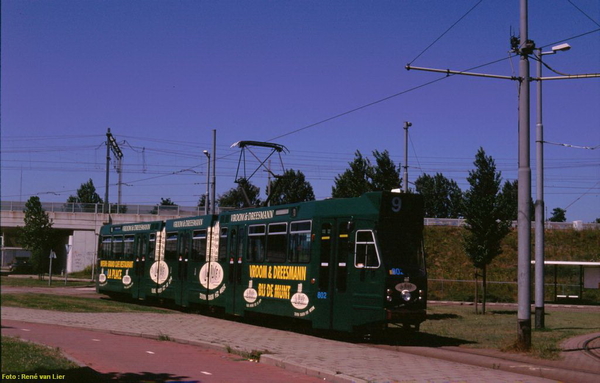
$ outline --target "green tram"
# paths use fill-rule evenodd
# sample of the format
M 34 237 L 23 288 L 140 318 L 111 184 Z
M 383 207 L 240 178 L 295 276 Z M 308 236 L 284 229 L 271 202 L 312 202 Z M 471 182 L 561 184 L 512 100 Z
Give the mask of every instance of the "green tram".
M 145 299 L 155 291 L 157 286 L 148 277 L 152 272 L 155 276 L 157 272 L 153 267 L 155 260 L 160 258 L 164 248 L 164 222 L 160 221 L 116 225 L 105 225 L 101 228 L 98 249 L 98 267 L 99 271 L 97 283 L 97 291 L 112 296 L 126 295 L 136 299 Z
M 121 292 L 132 294 L 139 289 L 144 291 L 138 298 L 159 297 L 183 306 L 200 305 L 221 309 L 226 313 L 238 316 L 262 314 L 307 321 L 315 328 L 350 332 L 365 329 L 385 328 L 389 322 L 417 328 L 425 319 L 427 288 L 427 278 L 423 248 L 423 203 L 420 195 L 387 192 L 371 192 L 356 198 L 325 200 L 224 212 L 217 216 L 204 216 L 167 221 L 155 234 L 158 242 L 152 261 L 160 266 L 149 265 L 148 258 L 137 288 L 125 289 L 117 283 L 101 285 L 110 279 L 107 273 L 113 273 L 104 259 L 104 244 L 114 240 L 115 226 L 127 227 L 140 224 L 104 226 L 101 235 L 100 266 L 102 270 L 98 284 L 98 292 Z M 116 274 L 127 273 L 126 267 Z

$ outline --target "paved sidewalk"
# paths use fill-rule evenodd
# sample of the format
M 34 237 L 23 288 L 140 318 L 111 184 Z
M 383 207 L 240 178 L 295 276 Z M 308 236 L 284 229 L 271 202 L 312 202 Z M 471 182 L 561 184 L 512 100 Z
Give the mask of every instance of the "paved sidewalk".
M 517 363 L 513 360 L 501 359 L 493 353 L 489 355 L 460 353 L 440 349 L 417 347 L 404 347 L 398 351 L 342 342 L 198 315 L 177 313 L 171 314 L 139 313 L 71 313 L 7 307 L 2 307 L 1 320 L 15 320 L 78 327 L 121 334 L 151 337 L 168 337 L 172 340 L 222 350 L 244 353 L 262 352 L 260 362 L 298 371 L 333 382 L 420 382 L 437 383 L 470 382 L 546 382 L 559 381 L 583 383 L 597 377 L 600 370 L 594 370 L 595 360 L 589 359 L 590 372 L 564 377 L 565 371 L 548 366 L 540 366 L 528 360 Z M 474 360 L 481 360 L 480 366 L 470 365 Z M 454 355 L 451 359 L 446 353 Z

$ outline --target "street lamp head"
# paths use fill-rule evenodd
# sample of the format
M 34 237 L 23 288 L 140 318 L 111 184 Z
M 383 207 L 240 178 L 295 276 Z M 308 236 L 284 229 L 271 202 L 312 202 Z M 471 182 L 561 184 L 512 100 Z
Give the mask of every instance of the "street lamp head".
M 210 158 L 210 154 L 208 150 L 205 150 L 203 151 L 204 155 L 205 155 L 209 158 Z
M 571 47 L 568 43 L 565 43 L 552 47 L 552 50 L 553 52 L 566 51 L 571 49 Z

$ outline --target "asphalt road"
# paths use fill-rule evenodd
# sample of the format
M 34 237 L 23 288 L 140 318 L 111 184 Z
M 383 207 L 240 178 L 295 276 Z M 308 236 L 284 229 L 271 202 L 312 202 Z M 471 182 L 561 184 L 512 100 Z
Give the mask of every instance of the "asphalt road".
M 322 380 L 268 365 L 256 363 L 240 356 L 167 341 L 161 341 L 137 337 L 133 337 L 59 326 L 4 320 L 2 324 L 2 335 L 16 337 L 58 348 L 67 354 L 76 361 L 89 367 L 100 374 L 96 374 L 86 367 L 75 371 L 56 371 L 57 381 L 88 382 L 93 381 L 146 382 L 144 383 L 173 381 L 184 382 L 248 382 L 277 383 L 286 382 L 309 383 L 323 382 Z M 29 374 L 35 372 L 22 371 Z M 64 374 L 64 379 L 58 376 Z

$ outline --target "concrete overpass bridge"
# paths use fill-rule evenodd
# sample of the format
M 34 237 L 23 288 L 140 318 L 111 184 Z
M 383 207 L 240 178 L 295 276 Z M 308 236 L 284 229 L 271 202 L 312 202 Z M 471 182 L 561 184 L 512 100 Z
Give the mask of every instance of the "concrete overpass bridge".
M 53 224 L 53 228 L 58 230 L 62 245 L 70 245 L 68 254 L 65 246 L 54 250 L 64 271 L 65 267 L 68 273 L 82 270 L 86 267 L 93 264 L 97 248 L 98 238 L 101 226 L 110 220 L 114 223 L 142 222 L 194 216 L 203 214 L 203 208 L 174 206 L 146 205 L 111 205 L 110 210 L 114 213 L 103 213 L 103 204 L 57 203 L 41 203 Z M 27 256 L 30 254 L 23 250 L 19 243 L 18 236 L 18 227 L 24 227 L 24 218 L 25 202 L 1 201 L 0 226 L 2 238 L 1 249 L 1 267 L 7 266 L 18 256 Z

